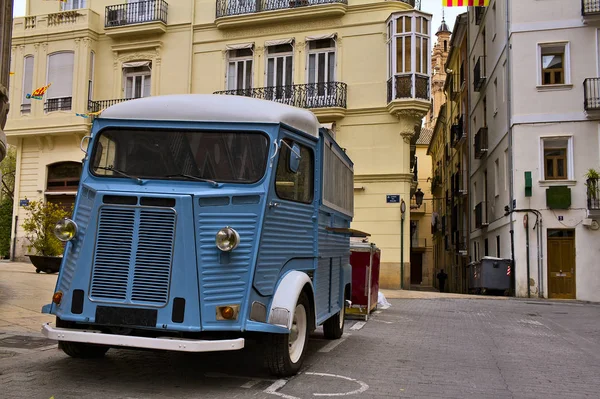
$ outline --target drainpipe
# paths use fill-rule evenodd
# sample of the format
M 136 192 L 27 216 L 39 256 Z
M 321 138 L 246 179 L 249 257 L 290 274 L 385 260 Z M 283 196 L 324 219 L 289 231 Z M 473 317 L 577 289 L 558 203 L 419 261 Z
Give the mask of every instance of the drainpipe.
M 514 296 L 516 296 L 516 285 L 515 266 L 515 258 L 514 251 L 515 253 L 514 238 L 514 231 L 512 228 L 510 231 L 511 257 L 511 290 Z
M 192 93 L 193 61 L 193 53 L 194 31 L 195 18 L 196 6 L 196 1 L 194 0 L 192 3 L 191 17 L 190 30 L 189 56 L 189 60 L 188 67 L 189 71 L 188 80 L 189 83 L 188 88 L 188 93 L 190 94 Z
M 15 261 L 16 242 L 17 235 L 18 219 L 18 214 L 17 216 L 16 214 L 15 219 L 14 229 L 13 238 L 12 256 L 11 260 L 14 261 Z
M 526 254 L 527 276 L 527 294 L 528 298 L 531 298 L 530 281 L 530 255 L 529 234 L 529 225 L 528 214 L 525 214 L 525 218 L 526 238 Z
M 510 10 L 511 0 L 507 0 L 506 5 L 506 52 L 507 74 L 506 84 L 507 88 L 507 117 L 508 139 L 508 161 L 509 165 L 508 170 L 510 171 L 509 182 L 509 208 L 514 208 L 513 202 L 515 197 L 514 188 L 514 174 L 513 141 L 512 118 L 512 108 L 511 64 L 511 42 L 511 29 Z M 513 248 L 513 266 L 512 273 L 514 273 L 515 284 L 514 289 L 516 297 L 516 267 L 514 257 L 514 247 Z M 509 222 L 511 234 L 514 234 L 514 221 L 511 214 Z M 527 281 L 527 285 L 529 288 L 529 281 Z M 512 243 L 514 245 L 514 238 Z

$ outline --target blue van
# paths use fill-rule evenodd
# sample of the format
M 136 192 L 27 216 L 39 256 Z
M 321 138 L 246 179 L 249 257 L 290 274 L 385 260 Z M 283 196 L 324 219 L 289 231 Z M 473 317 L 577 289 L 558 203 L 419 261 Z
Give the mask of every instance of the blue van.
M 60 349 L 74 358 L 102 357 L 111 346 L 193 352 L 241 350 L 249 337 L 260 337 L 271 373 L 280 376 L 294 375 L 302 365 L 309 334 L 322 324 L 325 337 L 338 340 L 343 333 L 346 302 L 351 298 L 351 271 L 349 260 L 350 223 L 353 215 L 353 163 L 311 111 L 264 100 L 224 95 L 168 95 L 131 100 L 108 107 L 93 123 L 92 132 L 81 143 L 86 155 L 72 218 L 58 221 L 54 234 L 67 244 L 52 301 L 41 311 L 56 315 L 56 322 L 42 326 L 44 336 L 58 341 Z

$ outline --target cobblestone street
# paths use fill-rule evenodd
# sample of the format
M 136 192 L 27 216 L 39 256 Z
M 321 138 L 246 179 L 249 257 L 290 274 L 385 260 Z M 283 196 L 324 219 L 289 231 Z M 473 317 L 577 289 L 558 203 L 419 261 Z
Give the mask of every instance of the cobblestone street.
M 319 330 L 314 334 L 302 373 L 288 380 L 278 380 L 271 377 L 263 366 L 259 347 L 250 345 L 241 352 L 190 355 L 184 354 L 111 349 L 103 360 L 73 360 L 57 350 L 56 345 L 24 327 L 16 325 L 13 332 L 7 323 L 5 307 L 0 307 L 5 321 L 0 332 L 0 383 L 3 398 L 49 399 L 92 398 L 262 398 L 282 397 L 303 399 L 328 395 L 368 398 L 392 397 L 397 398 L 597 398 L 600 385 L 600 306 L 587 303 L 475 297 L 467 298 L 443 294 L 411 295 L 414 299 L 392 299 L 403 292 L 388 293 L 392 307 L 378 311 L 365 323 L 355 320 L 347 320 L 345 337 L 338 341 L 326 341 Z M 18 278 L 11 274 L 16 284 L 20 279 L 45 280 L 51 293 L 53 275 L 36 275 L 28 269 Z M 9 273 L 1 273 L 2 306 L 8 301 L 7 292 L 18 295 L 7 278 Z M 44 292 L 39 301 L 51 295 Z

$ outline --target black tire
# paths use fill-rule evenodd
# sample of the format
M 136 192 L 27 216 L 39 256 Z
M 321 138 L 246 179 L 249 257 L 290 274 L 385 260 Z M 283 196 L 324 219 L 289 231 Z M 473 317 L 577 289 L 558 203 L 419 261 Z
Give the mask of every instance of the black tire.
M 291 358 L 290 351 L 290 334 L 269 334 L 265 340 L 265 359 L 271 374 L 280 377 L 287 377 L 295 375 L 301 368 L 306 352 L 309 333 L 309 321 L 312 316 L 309 301 L 305 293 L 303 291 L 299 297 L 296 306 L 303 306 L 305 311 L 306 321 L 304 324 L 304 331 L 298 331 L 298 335 L 303 335 L 304 339 L 303 345 L 300 356 L 295 361 Z
M 339 312 L 327 319 L 323 325 L 324 337 L 330 340 L 335 340 L 341 338 L 343 334 L 345 323 L 345 299 L 342 304 L 342 308 Z
M 102 358 L 110 348 L 109 346 L 98 345 L 75 342 L 63 341 L 58 341 L 58 348 L 62 350 L 66 354 L 71 357 L 76 358 L 90 359 L 91 358 Z M 56 320 L 56 326 L 60 328 L 72 328 L 73 324 L 72 322 L 62 320 L 57 317 Z
M 36 269 L 36 273 L 38 273 L 39 275 L 40 271 L 39 269 L 38 269 Z

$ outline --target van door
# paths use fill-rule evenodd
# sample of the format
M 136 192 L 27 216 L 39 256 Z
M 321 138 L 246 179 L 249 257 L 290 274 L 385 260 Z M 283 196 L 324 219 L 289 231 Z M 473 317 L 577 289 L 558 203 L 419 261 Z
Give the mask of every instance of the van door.
M 280 147 L 278 159 L 274 165 L 275 174 L 271 188 L 268 195 L 262 234 L 254 280 L 254 286 L 263 295 L 272 295 L 282 269 L 289 261 L 294 260 L 293 269 L 314 269 L 314 261 L 316 254 L 316 229 L 317 221 L 315 201 L 315 145 L 303 140 L 293 139 L 291 135 L 286 135 Z M 290 157 L 297 155 L 291 150 L 295 143 L 298 144 L 300 159 L 296 172 L 290 171 Z

